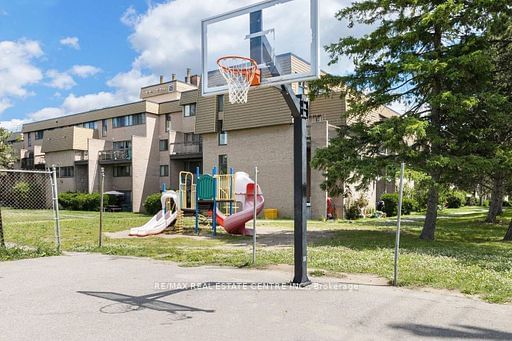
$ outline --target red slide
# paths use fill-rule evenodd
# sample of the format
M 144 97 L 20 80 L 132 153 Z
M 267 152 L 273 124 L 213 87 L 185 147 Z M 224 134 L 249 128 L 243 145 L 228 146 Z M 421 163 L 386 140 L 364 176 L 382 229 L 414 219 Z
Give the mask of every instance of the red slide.
M 254 211 L 254 184 L 247 184 L 247 194 L 244 206 L 242 210 L 232 215 L 226 217 L 220 210 L 216 209 L 216 218 L 217 224 L 221 225 L 228 233 L 233 234 L 252 235 L 252 229 L 245 229 L 245 223 L 253 219 Z M 263 210 L 264 204 L 264 197 L 260 194 L 257 195 L 256 209 L 258 214 Z

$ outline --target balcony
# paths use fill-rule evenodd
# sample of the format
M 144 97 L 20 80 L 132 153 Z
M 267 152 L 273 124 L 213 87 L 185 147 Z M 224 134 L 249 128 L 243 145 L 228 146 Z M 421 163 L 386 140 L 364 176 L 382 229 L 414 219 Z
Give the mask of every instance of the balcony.
M 189 141 L 191 142 L 186 142 L 172 143 L 169 145 L 171 158 L 175 159 L 198 158 L 202 157 L 202 141 Z
M 75 164 L 80 165 L 86 165 L 88 162 L 89 158 L 88 151 L 77 151 L 75 154 Z
M 33 156 L 26 157 L 21 159 L 21 168 L 30 170 L 33 169 L 45 169 L 45 159 L 44 155 L 36 155 L 35 157 Z
M 21 168 L 24 169 L 34 169 L 34 158 L 32 157 L 21 158 Z
M 121 150 L 110 150 L 100 151 L 99 154 L 99 163 L 102 164 L 107 164 L 124 163 L 131 162 L 132 158 L 132 153 L 131 149 L 125 149 Z

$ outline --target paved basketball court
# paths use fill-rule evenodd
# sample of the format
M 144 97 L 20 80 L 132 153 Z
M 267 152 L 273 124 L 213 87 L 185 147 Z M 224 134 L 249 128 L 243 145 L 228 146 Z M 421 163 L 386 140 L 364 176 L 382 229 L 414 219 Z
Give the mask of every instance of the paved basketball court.
M 0 338 L 6 340 L 58 340 L 113 340 L 120 339 L 139 340 L 174 339 L 205 340 L 248 339 L 319 340 L 356 338 L 361 339 L 433 338 L 512 339 L 510 320 L 512 305 L 494 305 L 455 295 L 393 288 L 379 284 L 361 285 L 349 284 L 338 279 L 321 279 L 322 289 L 312 287 L 300 290 L 274 286 L 290 279 L 290 274 L 283 271 L 266 271 L 211 267 L 183 268 L 172 263 L 127 257 L 118 257 L 95 254 L 70 254 L 65 256 L 0 263 Z M 200 286 L 210 282 L 209 286 L 190 290 L 190 285 Z

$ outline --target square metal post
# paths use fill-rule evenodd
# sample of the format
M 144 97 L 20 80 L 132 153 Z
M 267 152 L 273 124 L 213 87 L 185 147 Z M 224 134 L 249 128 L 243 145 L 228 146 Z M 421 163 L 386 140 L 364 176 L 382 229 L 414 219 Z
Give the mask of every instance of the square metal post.
M 307 136 L 306 117 L 295 117 L 294 120 L 294 210 L 294 273 L 293 283 L 301 285 L 308 285 L 310 282 L 307 275 L 307 218 L 306 213 L 307 199 L 306 195 L 307 191 Z
M 307 102 L 302 96 L 299 100 L 293 93 L 293 89 L 288 85 L 281 85 L 281 93 L 291 111 L 294 123 L 293 156 L 294 182 L 294 276 L 292 283 L 302 286 L 306 286 L 311 283 L 307 274 L 307 217 L 306 213 L 307 201 L 307 130 L 308 108 Z

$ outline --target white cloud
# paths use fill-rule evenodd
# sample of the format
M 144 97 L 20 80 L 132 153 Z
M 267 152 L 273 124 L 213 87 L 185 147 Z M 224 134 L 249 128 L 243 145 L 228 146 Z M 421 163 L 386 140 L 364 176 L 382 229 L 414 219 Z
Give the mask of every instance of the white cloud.
M 0 121 L 0 127 L 1 127 L 10 131 L 20 131 L 23 124 L 29 121 L 25 120 L 15 119 L 10 119 L 12 120 L 4 121 Z
M 123 98 L 128 101 L 136 101 L 140 99 L 140 91 L 141 87 L 146 86 L 152 84 L 156 84 L 158 81 L 158 77 L 153 74 L 143 74 L 139 69 L 133 69 L 127 72 L 118 74 L 113 78 L 107 82 L 107 85 L 115 89 L 117 96 Z
M 140 18 L 139 14 L 136 11 L 133 6 L 129 6 L 131 7 L 127 8 L 120 20 L 121 20 L 121 22 L 127 26 L 132 27 L 136 25 L 139 22 Z
M 66 114 L 77 113 L 90 110 L 95 109 L 121 104 L 123 101 L 123 99 L 113 93 L 109 92 L 99 92 L 99 93 L 83 95 L 84 96 L 76 96 L 73 94 L 71 94 L 65 98 L 61 108 Z
M 66 72 L 60 72 L 56 70 L 51 69 L 46 72 L 46 76 L 50 78 L 51 80 L 47 85 L 54 88 L 63 89 L 69 89 L 75 86 L 77 84 L 76 83 L 72 77 Z
M 101 72 L 101 69 L 97 67 L 90 65 L 75 65 L 70 69 L 70 73 L 71 73 L 82 78 L 90 77 L 91 76 L 95 75 L 100 72 Z
M 137 13 L 133 7 L 129 7 L 120 19 L 122 23 L 132 28 L 133 32 L 128 39 L 138 55 L 133 62 L 130 70 L 119 73 L 106 83 L 113 90 L 79 96 L 72 94 L 68 95 L 59 107 L 45 108 L 28 116 L 28 120 L 37 120 L 75 113 L 138 100 L 141 87 L 158 82 L 157 74 L 169 75 L 174 72 L 183 78 L 187 67 L 191 67 L 194 72 L 200 73 L 200 20 L 205 18 L 253 3 L 261 0 L 218 0 L 214 1 L 194 0 L 174 0 L 166 3 L 148 6 L 146 13 Z M 342 36 L 359 35 L 369 31 L 369 27 L 357 27 L 349 31 L 345 22 L 339 22 L 334 16 L 337 11 L 349 4 L 351 0 L 321 0 L 319 13 L 321 42 L 321 47 L 336 41 Z M 321 52 L 321 67 L 328 72 L 343 73 L 352 69 L 354 65 L 347 59 L 341 59 L 337 65 L 329 66 L 327 53 Z M 76 65 L 64 73 L 70 76 L 87 77 L 99 73 L 101 69 L 88 65 Z M 291 38 L 283 43 L 292 46 L 301 37 L 293 32 L 296 25 L 286 30 Z M 61 40 L 62 44 L 79 48 L 78 37 L 69 37 Z M 295 20 L 288 20 L 294 13 L 286 13 L 287 21 L 293 24 Z
M 139 14 L 132 7 L 128 8 L 120 20 L 134 29 L 134 33 L 128 38 L 133 47 L 139 54 L 131 66 L 137 70 L 148 70 L 155 74 L 164 74 L 177 73 L 182 78 L 187 67 L 191 67 L 194 72 L 200 73 L 200 21 L 205 18 L 253 3 L 259 2 L 259 0 L 218 0 L 214 1 L 192 0 L 175 0 L 152 7 L 145 13 Z M 334 16 L 337 11 L 349 4 L 350 0 L 321 0 L 320 5 L 319 17 L 320 23 L 320 33 L 322 50 L 321 57 L 321 65 L 324 70 L 335 73 L 343 73 L 353 68 L 352 63 L 347 59 L 342 59 L 337 65 L 327 66 L 329 58 L 322 47 L 336 41 L 343 35 L 359 35 L 366 30 L 361 27 L 349 30 L 345 23 L 339 22 Z M 287 17 L 285 23 L 291 24 L 279 26 L 281 35 L 277 49 L 283 51 L 293 51 L 293 47 L 302 44 L 307 41 L 295 30 L 300 27 L 306 28 L 306 25 L 295 25 L 296 21 L 289 18 L 300 18 L 304 17 L 299 8 L 293 9 L 298 13 L 276 13 Z M 223 41 L 219 39 L 213 47 L 210 43 L 210 48 L 220 49 L 228 44 L 240 45 L 238 41 Z M 226 36 L 233 37 L 232 32 L 238 31 L 231 26 L 223 29 Z
M 80 48 L 79 42 L 79 38 L 77 37 L 65 37 L 60 40 L 60 44 L 70 47 L 74 49 L 79 50 Z
M 8 99 L 4 98 L 5 99 L 0 99 L 0 114 L 7 109 L 11 107 L 12 107 L 12 103 Z
M 53 107 L 48 107 L 29 114 L 28 117 L 27 121 L 36 121 L 48 119 L 61 116 L 63 115 L 63 111 L 61 108 Z
M 30 113 L 23 119 L 14 119 L 0 122 L 0 126 L 10 130 L 14 130 L 24 123 L 45 120 L 53 118 L 86 111 L 120 104 L 126 102 L 122 97 L 114 93 L 106 92 L 100 92 L 93 94 L 89 94 L 82 96 L 78 96 L 71 94 L 67 96 L 59 107 L 46 107 L 37 111 Z
M 53 69 L 51 69 L 46 72 L 46 77 L 50 78 L 50 81 L 45 84 L 48 86 L 54 88 L 67 90 L 73 88 L 77 84 L 71 75 L 75 75 L 81 78 L 86 78 L 94 75 L 102 71 L 100 68 L 90 65 L 74 65 L 73 67 L 66 71 L 61 72 Z
M 0 100 L 5 100 L 7 96 L 20 97 L 27 96 L 29 93 L 25 87 L 29 85 L 38 83 L 43 77 L 40 69 L 32 64 L 34 59 L 43 55 L 43 52 L 38 42 L 30 40 L 19 40 L 17 41 L 0 41 Z

